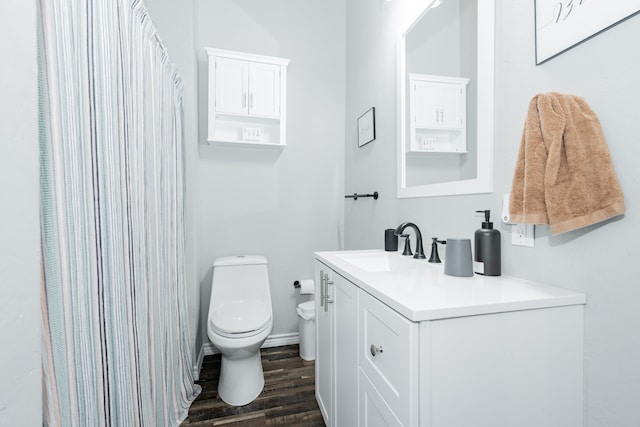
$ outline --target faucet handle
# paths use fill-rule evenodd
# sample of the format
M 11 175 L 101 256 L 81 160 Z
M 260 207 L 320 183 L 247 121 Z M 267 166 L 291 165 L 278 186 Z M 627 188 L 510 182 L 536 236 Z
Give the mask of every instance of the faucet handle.
M 446 244 L 446 240 L 438 240 L 436 236 L 432 238 L 432 243 L 431 254 L 429 259 L 428 262 L 433 263 L 441 263 L 441 261 L 439 257 L 437 245 L 438 243 L 442 244 Z
M 403 252 L 403 255 L 407 255 L 409 256 L 413 255 L 412 251 L 411 250 L 410 238 L 409 234 L 400 234 L 399 237 L 401 237 L 405 238 L 405 244 Z

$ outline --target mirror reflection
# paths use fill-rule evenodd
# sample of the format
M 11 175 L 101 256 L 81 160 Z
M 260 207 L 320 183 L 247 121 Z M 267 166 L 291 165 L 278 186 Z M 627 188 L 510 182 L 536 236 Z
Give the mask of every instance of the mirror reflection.
M 491 191 L 490 165 L 491 161 L 486 152 L 490 150 L 487 130 L 479 129 L 478 116 L 491 117 L 491 122 L 482 125 L 492 129 L 492 99 L 479 99 L 479 85 L 485 84 L 492 91 L 493 74 L 484 72 L 485 63 L 493 58 L 493 37 L 483 54 L 489 58 L 479 57 L 479 49 L 485 49 L 479 29 L 480 15 L 490 13 L 493 22 L 492 2 L 481 2 L 480 8 L 488 7 L 489 11 L 480 11 L 477 0 L 445 0 L 420 15 L 404 33 L 400 40 L 399 71 L 401 112 L 398 125 L 401 127 L 398 155 L 399 177 L 398 197 L 413 197 L 450 194 L 463 194 Z M 478 105 L 491 112 L 479 113 Z

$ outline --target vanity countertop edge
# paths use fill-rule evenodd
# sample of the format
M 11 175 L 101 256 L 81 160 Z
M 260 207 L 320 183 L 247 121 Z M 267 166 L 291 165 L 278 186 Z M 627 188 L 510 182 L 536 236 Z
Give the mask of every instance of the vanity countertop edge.
M 395 258 L 406 266 L 402 271 L 392 271 L 372 272 L 357 267 L 340 257 L 349 254 L 384 254 L 383 250 L 365 250 L 363 251 L 320 251 L 314 253 L 315 258 L 368 293 L 375 297 L 408 319 L 415 322 L 515 311 L 586 304 L 586 295 L 576 291 L 508 276 L 499 276 L 493 277 L 478 275 L 471 277 L 456 277 L 445 275 L 443 271 L 443 264 L 432 264 L 424 260 L 417 260 L 394 253 L 384 255 Z

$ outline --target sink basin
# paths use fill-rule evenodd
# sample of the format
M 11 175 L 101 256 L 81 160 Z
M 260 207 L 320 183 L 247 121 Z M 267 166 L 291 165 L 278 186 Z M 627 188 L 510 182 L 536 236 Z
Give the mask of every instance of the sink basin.
M 365 252 L 345 253 L 335 254 L 338 258 L 362 270 L 369 272 L 387 272 L 400 269 L 404 264 L 406 267 L 406 260 L 402 259 L 402 256 L 394 252 Z

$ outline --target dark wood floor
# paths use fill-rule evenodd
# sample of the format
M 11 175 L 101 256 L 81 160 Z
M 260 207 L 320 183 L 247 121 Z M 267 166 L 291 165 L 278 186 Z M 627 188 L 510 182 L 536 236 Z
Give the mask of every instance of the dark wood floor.
M 264 390 L 254 402 L 241 407 L 229 406 L 218 397 L 217 388 L 220 366 L 220 355 L 207 356 L 204 360 L 198 383 L 202 386 L 202 391 L 190 408 L 188 418 L 182 423 L 181 427 L 223 426 L 240 427 L 273 426 L 325 426 L 314 395 L 314 362 L 303 361 L 299 356 L 298 345 L 262 349 L 261 351 L 265 382 Z

